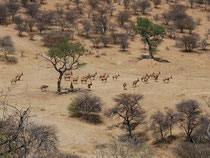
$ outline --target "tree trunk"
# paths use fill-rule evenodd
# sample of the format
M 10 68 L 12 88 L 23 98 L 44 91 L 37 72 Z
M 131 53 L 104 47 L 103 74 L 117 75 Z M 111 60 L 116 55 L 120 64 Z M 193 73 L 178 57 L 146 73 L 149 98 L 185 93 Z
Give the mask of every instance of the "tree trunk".
M 154 59 L 153 52 L 152 53 L 153 49 L 152 51 L 152 46 L 149 40 L 150 39 L 146 39 L 146 41 L 149 47 L 149 54 L 150 58 Z
M 59 92 L 60 94 L 61 90 L 61 83 L 63 74 L 64 73 L 60 72 L 59 77 L 57 83 L 57 92 Z
M 127 124 L 129 135 L 129 137 L 132 138 L 132 130 L 130 124 L 129 120 L 128 122 L 127 120 Z

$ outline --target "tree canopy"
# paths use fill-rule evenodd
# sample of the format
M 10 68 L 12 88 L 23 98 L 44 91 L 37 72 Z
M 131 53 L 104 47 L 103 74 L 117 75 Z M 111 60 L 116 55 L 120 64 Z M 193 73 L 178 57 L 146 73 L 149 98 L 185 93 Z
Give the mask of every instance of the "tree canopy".
M 163 26 L 156 24 L 152 23 L 149 19 L 145 18 L 137 18 L 136 30 L 139 35 L 146 41 L 149 46 L 149 53 L 151 58 L 154 58 L 153 55 L 156 51 L 156 47 L 159 45 L 163 38 L 166 33 L 165 28 Z

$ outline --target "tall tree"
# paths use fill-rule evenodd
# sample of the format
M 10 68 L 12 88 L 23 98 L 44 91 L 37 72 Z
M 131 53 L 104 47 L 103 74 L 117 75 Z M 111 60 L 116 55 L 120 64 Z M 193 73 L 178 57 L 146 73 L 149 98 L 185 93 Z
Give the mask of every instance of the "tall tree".
M 59 77 L 57 83 L 57 90 L 59 94 L 61 91 L 61 84 L 62 78 L 65 72 L 68 71 L 74 70 L 80 67 L 81 65 L 78 60 L 83 54 L 86 50 L 82 44 L 78 42 L 73 43 L 73 42 L 64 41 L 60 41 L 53 44 L 53 45 L 50 49 L 47 54 L 47 57 L 42 55 L 42 57 L 51 63 L 56 71 L 59 73 Z
M 152 23 L 149 19 L 145 18 L 137 18 L 137 22 L 136 29 L 137 32 L 148 45 L 149 47 L 149 52 L 150 58 L 155 59 L 154 56 L 154 54 L 156 51 L 157 46 L 160 44 L 166 33 L 165 28 L 163 26 Z

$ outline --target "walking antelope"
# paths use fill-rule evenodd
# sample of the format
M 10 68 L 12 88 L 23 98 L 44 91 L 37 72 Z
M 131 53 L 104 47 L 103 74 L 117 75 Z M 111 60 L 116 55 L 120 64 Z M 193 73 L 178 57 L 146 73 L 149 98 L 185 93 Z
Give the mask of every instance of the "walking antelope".
M 79 78 L 79 76 L 72 78 L 73 83 L 77 83 Z
M 147 78 L 148 78 L 147 81 L 149 79 L 149 75 L 146 73 L 146 75 L 141 78 L 141 81 L 145 82 L 143 81 Z
M 124 90 L 127 90 L 127 83 L 123 83 L 123 86 Z
M 101 75 L 100 74 L 99 79 L 104 78 L 106 77 L 106 73 L 105 73 Z
M 92 87 L 92 82 L 90 82 L 87 86 L 90 92 L 91 85 Z
M 21 74 L 17 74 L 15 78 L 17 81 L 21 81 L 20 80 L 23 75 L 23 71 Z
M 154 74 L 154 76 L 153 76 L 156 82 L 158 80 L 159 76 L 161 73 L 159 72 L 158 74 Z
M 64 73 L 64 79 L 67 80 L 67 79 L 70 80 L 70 79 L 73 75 L 72 71 L 68 71 Z
M 46 91 L 49 86 L 45 85 L 42 85 L 40 88 L 42 92 Z
M 108 77 L 109 79 L 109 73 L 106 77 L 102 78 L 101 79 L 102 83 L 103 81 L 107 82 Z
M 81 83 L 87 83 L 87 82 L 89 78 L 85 77 L 87 78 L 84 77 L 82 78 L 81 79 Z
M 94 80 L 97 74 L 97 72 L 93 73 L 95 74 L 91 74 L 90 78 L 91 76 L 91 80 L 92 78 Z
M 11 85 L 16 84 L 17 81 L 19 81 L 15 78 L 14 77 L 11 81 Z
M 167 83 L 171 80 L 169 79 L 173 79 L 171 75 L 170 77 L 167 77 L 163 79 L 163 83 L 164 81 L 166 83 L 167 80 Z
M 139 77 L 137 80 L 133 81 L 133 87 L 137 87 L 136 86 L 139 81 Z
M 113 75 L 112 77 L 114 81 L 115 78 L 117 81 L 117 78 L 121 75 L 118 74 L 117 75 Z
M 154 72 L 151 74 L 147 76 L 150 78 L 151 78 L 155 76 L 156 74 Z

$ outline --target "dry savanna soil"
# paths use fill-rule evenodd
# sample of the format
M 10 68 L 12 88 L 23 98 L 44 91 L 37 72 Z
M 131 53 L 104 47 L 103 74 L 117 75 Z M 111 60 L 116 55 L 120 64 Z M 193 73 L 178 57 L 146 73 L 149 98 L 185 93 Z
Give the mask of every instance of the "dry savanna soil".
M 0 61 L 0 90 L 6 90 L 8 86 L 14 88 L 12 93 L 17 95 L 16 103 L 17 107 L 24 107 L 30 103 L 32 119 L 39 124 L 53 125 L 56 129 L 59 141 L 59 150 L 66 152 L 74 152 L 80 155 L 90 157 L 95 151 L 95 145 L 106 143 L 115 135 L 122 133 L 119 129 L 110 130 L 106 127 L 119 120 L 103 117 L 103 123 L 98 125 L 93 125 L 69 116 L 69 113 L 67 109 L 69 104 L 73 98 L 83 91 L 89 92 L 101 97 L 104 103 L 102 115 L 105 110 L 114 106 L 113 97 L 121 93 L 141 93 L 144 97 L 141 106 L 146 110 L 149 122 L 149 117 L 153 112 L 158 110 L 163 111 L 168 108 L 175 108 L 175 104 L 179 103 L 182 99 L 197 99 L 202 105 L 203 111 L 208 110 L 201 97 L 210 96 L 210 50 L 204 51 L 197 49 L 191 53 L 185 53 L 179 48 L 175 48 L 175 41 L 166 37 L 159 47 L 156 56 L 169 62 L 160 62 L 149 59 L 139 60 L 140 55 L 148 54 L 148 49 L 145 50 L 143 43 L 138 35 L 133 41 L 129 41 L 129 46 L 125 52 L 121 51 L 119 45 L 111 45 L 107 48 L 94 49 L 91 42 L 87 39 L 76 37 L 76 40 L 81 41 L 87 49 L 92 51 L 92 55 L 87 53 L 79 59 L 87 64 L 83 67 L 73 71 L 73 76 L 83 76 L 89 73 L 96 73 L 101 74 L 106 73 L 110 76 L 106 83 L 102 83 L 97 76 L 92 82 L 91 91 L 88 91 L 87 84 L 74 84 L 75 92 L 72 92 L 60 95 L 56 94 L 56 85 L 58 74 L 49 63 L 39 56 L 35 57 L 37 53 L 41 54 L 47 52 L 48 48 L 44 47 L 41 41 L 41 36 L 35 36 L 34 41 L 29 40 L 28 37 L 17 37 L 18 32 L 14 29 L 15 24 L 5 26 L 0 26 L 0 36 L 11 36 L 14 42 L 16 50 L 15 55 L 18 60 L 18 64 L 10 64 Z M 195 18 L 201 18 L 201 23 L 196 29 L 202 38 L 210 25 L 210 22 L 206 20 L 206 13 L 199 8 L 186 11 Z M 150 74 L 153 72 L 157 73 L 161 72 L 158 82 L 151 79 L 146 83 L 140 81 L 134 89 L 131 83 L 138 78 L 140 78 L 147 73 Z M 169 158 L 173 158 L 172 153 L 166 147 L 160 150 L 156 148 L 155 157 Z M 64 3 L 64 0 L 47 0 L 45 5 L 42 6 L 42 10 L 54 8 L 56 3 Z M 168 8 L 165 2 L 158 8 L 150 11 L 150 18 Z M 18 83 L 11 86 L 10 80 L 17 74 L 23 72 L 24 75 Z M 69 88 L 70 82 L 62 79 L 62 89 Z M 46 92 L 40 91 L 40 86 L 45 84 L 49 86 Z M 172 76 L 172 79 L 168 83 L 164 83 L 161 79 Z M 120 74 L 119 80 L 113 80 L 111 76 L 116 74 Z M 128 84 L 127 90 L 122 89 L 124 81 Z M 152 137 L 149 133 L 150 140 L 148 144 L 152 144 Z M 20 51 L 25 51 L 22 57 Z

